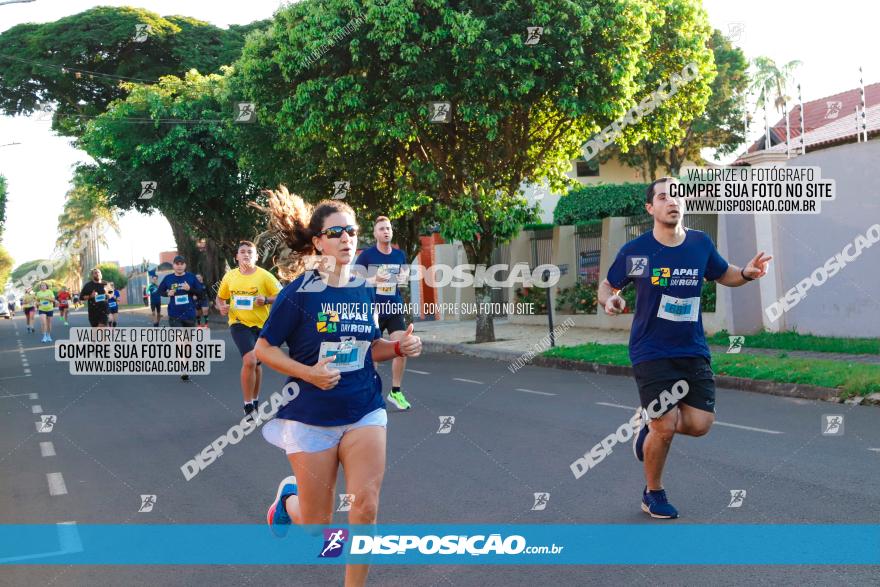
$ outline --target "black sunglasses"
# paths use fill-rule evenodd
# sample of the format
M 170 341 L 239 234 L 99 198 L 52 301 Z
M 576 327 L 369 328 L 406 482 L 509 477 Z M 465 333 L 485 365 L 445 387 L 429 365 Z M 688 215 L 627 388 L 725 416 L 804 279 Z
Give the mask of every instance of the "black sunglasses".
M 329 238 L 341 238 L 343 232 L 347 233 L 351 237 L 355 237 L 358 235 L 359 227 L 355 225 L 349 225 L 345 226 L 333 226 L 320 231 L 319 235 L 325 235 Z

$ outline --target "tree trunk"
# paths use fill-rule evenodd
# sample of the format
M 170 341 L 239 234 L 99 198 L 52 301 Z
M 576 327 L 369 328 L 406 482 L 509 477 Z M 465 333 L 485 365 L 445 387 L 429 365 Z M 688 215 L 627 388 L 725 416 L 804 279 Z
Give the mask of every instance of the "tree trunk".
M 494 238 L 490 236 L 485 236 L 477 241 L 463 243 L 468 259 L 469 264 L 490 266 L 494 242 Z M 494 318 L 491 312 L 485 313 L 477 311 L 476 318 L 475 343 L 495 342 L 494 328 Z M 475 300 L 476 304 L 491 304 L 492 289 L 489 285 L 483 284 L 479 286 L 475 283 L 474 288 Z M 491 234 L 491 230 L 482 230 L 484 235 Z
M 495 342 L 494 325 L 494 319 L 491 312 L 488 313 L 478 312 L 476 316 L 476 330 L 475 343 Z M 485 285 L 479 288 L 475 287 L 475 299 L 477 304 L 487 304 L 491 303 L 492 289 L 489 285 Z
M 197 259 L 199 252 L 194 239 L 186 226 L 166 214 L 165 217 L 171 227 L 177 249 L 177 253 L 183 256 L 192 267 L 193 262 Z

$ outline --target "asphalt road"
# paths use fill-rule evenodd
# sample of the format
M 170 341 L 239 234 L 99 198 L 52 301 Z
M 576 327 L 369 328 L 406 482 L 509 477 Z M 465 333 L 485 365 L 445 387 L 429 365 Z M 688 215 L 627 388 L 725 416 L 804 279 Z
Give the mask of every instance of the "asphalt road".
M 650 520 L 639 508 L 643 477 L 627 443 L 577 480 L 568 466 L 631 417 L 637 398 L 632 379 L 526 366 L 512 375 L 504 362 L 430 353 L 409 363 L 404 388 L 414 409 L 389 413 L 388 464 L 382 495 L 379 523 L 594 524 L 767 524 L 880 523 L 880 411 L 873 407 L 847 406 L 719 389 L 717 424 L 705 438 L 675 438 L 664 483 L 682 518 L 669 522 Z M 0 322 L 0 522 L 5 523 L 211 523 L 260 524 L 279 480 L 290 472 L 284 455 L 255 432 L 187 483 L 179 467 L 241 418 L 238 355 L 225 329 L 212 331 L 226 340 L 228 360 L 212 366 L 211 374 L 185 383 L 173 376 L 71 376 L 38 334 L 26 334 L 22 316 Z M 880 585 L 880 567 L 804 566 L 382 566 L 372 568 L 370 585 L 619 585 L 651 583 L 661 585 Z M 337 566 L 284 567 L 265 565 L 95 567 L 91 566 L 0 566 L 0 585 L 150 585 L 342 585 L 342 568 Z M 821 435 L 822 414 L 844 414 L 844 435 Z M 262 397 L 282 387 L 283 377 L 266 369 Z M 124 312 L 120 326 L 147 326 L 148 318 L 142 313 Z M 35 423 L 48 414 L 58 417 L 51 433 L 38 433 Z M 154 511 L 139 514 L 142 493 L 157 495 Z M 546 510 L 532 511 L 535 492 L 550 492 Z M 456 416 L 451 434 L 437 434 L 440 417 Z M 730 490 L 747 490 L 742 507 L 730 508 Z M 73 315 L 72 326 L 86 326 L 84 313 Z M 56 338 L 66 338 L 67 328 L 55 321 Z M 382 366 L 383 380 L 390 386 L 389 366 Z M 345 513 L 336 513 L 333 520 L 345 524 Z

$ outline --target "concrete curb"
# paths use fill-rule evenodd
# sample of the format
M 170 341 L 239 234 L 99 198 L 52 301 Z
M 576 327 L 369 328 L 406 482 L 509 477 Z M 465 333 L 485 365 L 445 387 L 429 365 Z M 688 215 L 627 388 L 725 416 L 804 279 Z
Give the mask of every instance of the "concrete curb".
M 800 384 L 775 382 L 719 375 L 715 377 L 718 387 L 788 397 L 838 402 L 842 401 L 839 396 L 840 389 Z M 604 375 L 633 376 L 632 366 L 609 365 L 556 358 L 537 356 L 527 363 L 536 366 L 591 372 Z M 522 353 L 507 350 L 475 348 L 476 345 L 423 341 L 423 350 L 427 352 L 437 352 L 459 354 L 482 358 L 513 362 L 522 356 Z

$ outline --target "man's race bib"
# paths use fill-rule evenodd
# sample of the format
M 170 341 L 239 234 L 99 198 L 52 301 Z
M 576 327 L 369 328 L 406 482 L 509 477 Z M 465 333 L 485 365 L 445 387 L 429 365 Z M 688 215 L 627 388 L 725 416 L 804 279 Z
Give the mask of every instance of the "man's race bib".
M 98 294 L 94 299 L 95 302 L 104 302 L 106 299 L 106 294 Z
M 180 295 L 175 295 L 174 298 L 175 305 L 186 305 L 190 303 L 190 298 L 188 294 L 184 294 Z
M 338 342 L 322 342 L 319 351 L 319 360 L 329 356 L 335 356 L 337 359 L 328 366 L 342 372 L 348 372 L 362 369 L 364 365 L 366 354 L 370 347 L 370 341 L 347 340 Z
M 663 294 L 661 298 L 658 310 L 657 317 L 668 320 L 678 322 L 693 322 L 698 321 L 700 305 L 700 297 L 685 298 L 683 299 Z
M 377 279 L 376 286 L 376 293 L 379 295 L 392 296 L 397 293 L 398 280 L 400 275 L 400 265 L 392 264 L 382 264 L 378 266 L 376 275 L 389 281 L 382 282 Z
M 239 295 L 235 295 L 233 298 L 233 308 L 237 310 L 253 310 L 255 302 L 255 296 Z

